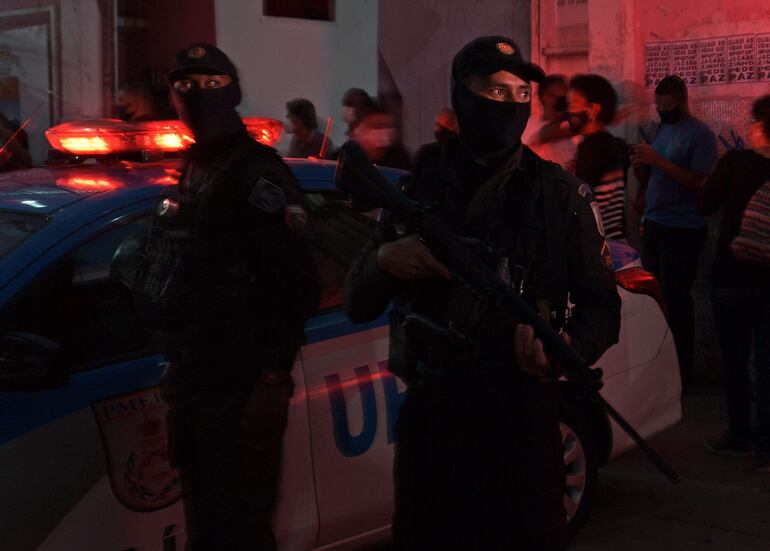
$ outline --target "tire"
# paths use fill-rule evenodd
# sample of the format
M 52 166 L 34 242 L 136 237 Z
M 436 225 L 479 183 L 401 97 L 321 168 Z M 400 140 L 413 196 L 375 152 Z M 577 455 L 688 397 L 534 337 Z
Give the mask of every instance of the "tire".
M 564 505 L 568 523 L 568 538 L 572 539 L 584 522 L 594 499 L 598 473 L 598 464 L 597 451 L 592 431 L 584 417 L 574 406 L 563 402 L 561 406 L 560 426 L 564 448 L 564 458 L 566 477 L 566 482 L 564 498 Z

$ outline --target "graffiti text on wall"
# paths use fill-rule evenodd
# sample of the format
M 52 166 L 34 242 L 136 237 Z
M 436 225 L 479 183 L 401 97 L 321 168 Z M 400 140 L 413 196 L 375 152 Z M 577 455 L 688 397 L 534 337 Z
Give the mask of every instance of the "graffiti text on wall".
M 664 76 L 671 74 L 680 75 L 689 86 L 704 86 L 743 83 L 770 82 L 770 33 L 763 34 L 750 34 L 694 40 L 649 43 L 645 43 L 645 87 L 650 88 L 655 87 Z

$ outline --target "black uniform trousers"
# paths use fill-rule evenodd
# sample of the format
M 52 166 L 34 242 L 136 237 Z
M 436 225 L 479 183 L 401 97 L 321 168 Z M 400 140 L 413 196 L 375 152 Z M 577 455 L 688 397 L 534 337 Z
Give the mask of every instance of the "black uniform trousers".
M 396 548 L 403 551 L 460 549 L 465 551 L 562 550 L 566 543 L 567 531 L 563 500 L 565 482 L 556 385 L 540 383 L 510 367 L 504 374 L 498 366 L 490 371 L 459 365 L 425 373 L 421 381 L 410 385 L 398 419 L 395 467 L 396 497 L 393 531 Z
M 179 469 L 187 527 L 186 551 L 272 551 L 276 549 L 271 523 L 280 475 L 282 440 L 286 428 L 289 400 L 293 391 L 291 376 L 286 372 L 284 380 L 269 382 L 261 380 L 250 388 L 229 386 L 194 390 L 172 385 L 172 391 L 165 393 L 170 406 L 168 417 L 169 449 L 172 465 Z M 216 371 L 217 365 L 210 365 L 212 372 Z

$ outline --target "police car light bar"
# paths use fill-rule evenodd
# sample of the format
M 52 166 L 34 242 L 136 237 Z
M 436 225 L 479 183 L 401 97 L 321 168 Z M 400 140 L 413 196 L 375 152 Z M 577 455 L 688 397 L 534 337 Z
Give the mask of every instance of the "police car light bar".
M 174 120 L 158 121 L 127 122 L 113 119 L 97 119 L 93 120 L 72 121 L 50 128 L 45 135 L 53 148 L 69 154 L 80 155 L 102 155 L 141 151 L 177 152 L 185 149 L 195 141 L 190 131 L 182 122 Z M 250 117 L 242 119 L 250 135 L 259 142 L 272 146 L 280 137 L 283 127 L 280 121 L 267 118 Z
M 284 125 L 281 121 L 275 119 L 260 117 L 244 117 L 243 120 L 248 132 L 253 138 L 259 142 L 269 146 L 273 146 L 280 139 Z

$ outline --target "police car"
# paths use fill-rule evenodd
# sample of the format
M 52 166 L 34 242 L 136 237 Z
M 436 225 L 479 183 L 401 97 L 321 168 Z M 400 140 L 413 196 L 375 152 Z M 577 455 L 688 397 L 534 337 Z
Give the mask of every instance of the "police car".
M 178 474 L 168 466 L 165 441 L 165 407 L 156 387 L 165 360 L 136 316 L 125 282 L 123 262 L 133 237 L 145 234 L 155 202 L 178 177 L 179 160 L 167 156 L 192 140 L 179 123 L 146 123 L 131 127 L 108 121 L 64 124 L 49 131 L 49 142 L 67 155 L 60 164 L 0 175 L 0 512 L 0 534 L 3 551 L 139 551 L 184 549 L 185 532 Z M 388 372 L 388 330 L 385 317 L 368 324 L 353 325 L 340 308 L 345 269 L 333 255 L 318 255 L 324 290 L 322 311 L 306 325 L 307 340 L 293 366 L 296 390 L 291 402 L 275 528 L 281 550 L 360 549 L 387 539 L 393 503 L 392 466 L 395 422 L 406 388 Z M 680 385 L 674 348 L 656 280 L 640 267 L 635 251 L 617 242 L 612 248 L 623 307 L 620 340 L 596 364 L 604 370 L 604 397 L 646 437 L 669 428 L 681 418 Z M 575 400 L 565 382 L 562 429 L 567 480 L 564 504 L 573 532 L 582 521 L 591 502 L 599 466 L 630 448 L 633 443 L 593 403 Z M 347 247 L 358 248 L 373 221 L 345 210 L 345 198 L 333 185 L 333 162 L 286 158 L 314 208 L 341 215 L 327 217 L 342 236 L 359 235 Z M 254 137 L 271 144 L 281 124 L 256 118 L 247 122 Z M 399 171 L 381 169 L 394 182 Z M 96 153 L 102 160 L 81 160 Z

